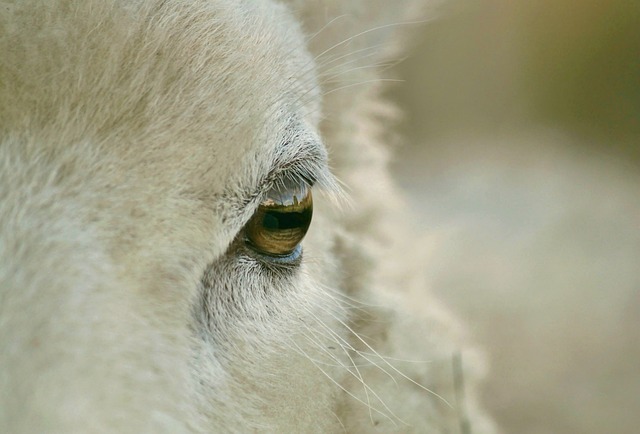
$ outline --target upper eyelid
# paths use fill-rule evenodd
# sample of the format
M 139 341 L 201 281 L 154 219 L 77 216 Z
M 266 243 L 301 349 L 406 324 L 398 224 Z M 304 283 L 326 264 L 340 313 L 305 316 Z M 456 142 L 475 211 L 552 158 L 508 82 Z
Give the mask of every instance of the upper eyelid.
M 282 130 L 282 136 L 272 155 L 271 168 L 255 181 L 253 190 L 246 193 L 243 209 L 255 209 L 275 185 L 283 186 L 287 183 L 303 183 L 310 187 L 318 188 L 335 204 L 343 204 L 348 202 L 347 197 L 341 185 L 330 171 L 327 151 L 320 137 L 313 128 L 300 121 L 295 117 L 291 117 L 287 122 L 288 126 Z
M 311 145 L 307 144 L 292 158 L 286 161 L 276 161 L 269 173 L 265 176 L 257 190 L 257 196 L 265 196 L 272 187 L 279 185 L 283 185 L 286 183 L 303 183 L 310 187 L 317 185 L 322 189 L 330 193 L 341 194 L 341 188 L 329 169 L 326 156 L 320 149 L 320 145 L 315 143 Z
M 287 183 L 296 184 L 305 184 L 309 187 L 313 187 L 316 183 L 319 177 L 318 174 L 305 170 L 304 165 L 297 162 L 293 162 L 285 167 L 277 169 L 267 178 L 268 180 L 261 190 L 265 193 L 269 191 L 273 186 L 282 185 Z
M 310 189 L 320 182 L 324 186 L 334 183 L 338 185 L 334 178 L 326 168 L 319 173 L 310 171 L 299 159 L 278 166 L 274 166 L 262 180 L 256 188 L 251 191 L 247 191 L 241 205 L 241 209 L 250 209 L 255 210 L 261 202 L 265 200 L 270 190 L 278 185 L 283 185 L 287 180 L 291 183 L 305 183 Z M 329 186 L 328 191 L 333 191 L 333 188 Z M 340 187 L 336 187 L 337 191 L 341 191 Z M 324 180 L 330 180 L 329 182 Z

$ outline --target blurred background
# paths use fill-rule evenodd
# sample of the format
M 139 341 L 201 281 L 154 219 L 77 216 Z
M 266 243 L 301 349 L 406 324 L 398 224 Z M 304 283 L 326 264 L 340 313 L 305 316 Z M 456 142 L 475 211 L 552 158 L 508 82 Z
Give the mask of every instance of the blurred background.
M 597 0 L 450 0 L 421 32 L 420 40 L 395 72 L 404 80 L 390 95 L 406 112 L 399 128 L 406 139 L 394 162 L 394 169 L 420 219 L 432 251 L 425 269 L 434 291 L 469 325 L 471 335 L 487 349 L 492 369 L 482 389 L 484 401 L 505 433 L 640 433 L 640 0 Z

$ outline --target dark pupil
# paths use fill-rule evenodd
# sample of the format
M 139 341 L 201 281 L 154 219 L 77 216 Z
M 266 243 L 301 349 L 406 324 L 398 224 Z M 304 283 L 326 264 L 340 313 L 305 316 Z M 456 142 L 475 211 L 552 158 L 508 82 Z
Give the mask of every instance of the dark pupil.
M 282 212 L 271 210 L 265 212 L 262 224 L 265 229 L 272 231 L 291 229 L 296 229 L 307 226 L 312 216 L 312 212 L 310 207 L 299 212 Z

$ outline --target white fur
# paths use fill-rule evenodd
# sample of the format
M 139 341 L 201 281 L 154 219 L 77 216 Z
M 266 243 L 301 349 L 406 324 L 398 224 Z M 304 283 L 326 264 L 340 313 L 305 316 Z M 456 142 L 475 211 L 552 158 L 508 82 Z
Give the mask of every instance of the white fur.
M 0 2 L 0 433 L 132 432 L 437 432 L 457 429 L 467 417 L 477 433 L 492 429 L 475 408 L 473 384 L 479 364 L 463 348 L 452 321 L 425 292 L 416 260 L 406 257 L 411 240 L 403 222 L 404 208 L 387 173 L 383 130 L 379 125 L 393 111 L 380 99 L 375 66 L 388 51 L 366 48 L 393 42 L 405 9 L 389 2 L 290 2 L 289 6 L 271 1 L 164 1 L 23 0 Z M 269 167 L 293 161 L 318 174 L 314 219 L 300 265 L 288 270 L 266 265 L 246 250 L 239 234 L 259 203 L 261 195 L 246 193 L 270 182 Z M 352 204 L 342 212 L 336 209 L 333 184 L 319 136 L 329 151 L 331 167 L 350 193 Z M 466 367 L 466 398 L 456 403 L 451 361 L 461 350 Z

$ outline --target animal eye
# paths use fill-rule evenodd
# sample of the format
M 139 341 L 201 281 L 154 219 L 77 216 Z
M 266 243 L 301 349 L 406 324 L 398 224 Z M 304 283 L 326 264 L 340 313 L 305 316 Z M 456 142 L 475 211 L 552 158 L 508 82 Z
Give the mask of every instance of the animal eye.
M 313 205 L 310 187 L 303 183 L 293 185 L 287 184 L 273 188 L 269 193 L 245 227 L 246 241 L 249 246 L 258 252 L 269 256 L 284 257 L 292 255 L 305 235 L 311 222 Z

